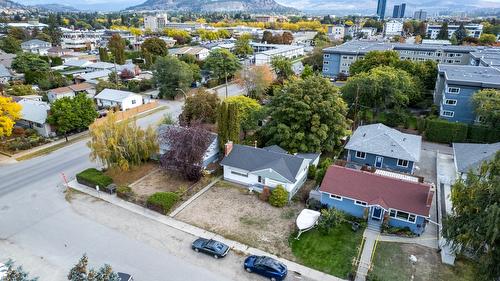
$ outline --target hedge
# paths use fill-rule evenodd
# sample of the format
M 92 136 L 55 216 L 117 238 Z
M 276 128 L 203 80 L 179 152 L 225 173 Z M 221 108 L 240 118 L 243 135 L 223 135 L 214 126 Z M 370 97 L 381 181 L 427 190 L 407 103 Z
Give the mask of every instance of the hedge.
M 77 174 L 76 177 L 78 183 L 94 188 L 97 186 L 101 188 L 107 187 L 109 185 L 113 183 L 113 182 L 112 178 L 104 174 L 100 171 L 94 168 L 89 168 Z
M 127 200 L 131 198 L 134 194 L 131 188 L 132 187 L 126 186 L 119 186 L 116 191 L 117 196 L 123 199 Z
M 147 200 L 147 207 L 151 209 L 166 215 L 172 207 L 180 198 L 178 194 L 173 192 L 157 192 L 150 196 Z
M 467 138 L 467 124 L 455 122 L 455 123 L 444 120 L 436 119 L 426 119 L 425 138 L 428 140 L 434 142 L 446 143 L 459 142 L 465 142 Z

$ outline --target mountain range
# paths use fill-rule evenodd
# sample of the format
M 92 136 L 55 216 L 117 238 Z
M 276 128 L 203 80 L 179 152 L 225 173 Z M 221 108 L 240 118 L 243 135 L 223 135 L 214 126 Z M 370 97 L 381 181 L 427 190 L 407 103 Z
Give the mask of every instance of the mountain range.
M 127 8 L 127 10 L 156 10 L 179 11 L 206 12 L 244 11 L 245 12 L 261 12 L 290 13 L 297 12 L 297 10 L 277 3 L 273 0 L 148 0 L 141 4 Z

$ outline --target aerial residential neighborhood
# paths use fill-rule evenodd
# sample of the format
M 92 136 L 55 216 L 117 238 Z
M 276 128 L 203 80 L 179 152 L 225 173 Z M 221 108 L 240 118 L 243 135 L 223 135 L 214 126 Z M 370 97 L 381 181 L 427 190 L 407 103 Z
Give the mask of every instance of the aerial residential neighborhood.
M 500 5 L 495 1 L 407 1 L 367 0 L 353 1 L 245 0 L 94 0 L 90 1 L 4 0 L 0 6 L 0 281 L 255 281 L 262 280 L 353 281 L 500 281 Z

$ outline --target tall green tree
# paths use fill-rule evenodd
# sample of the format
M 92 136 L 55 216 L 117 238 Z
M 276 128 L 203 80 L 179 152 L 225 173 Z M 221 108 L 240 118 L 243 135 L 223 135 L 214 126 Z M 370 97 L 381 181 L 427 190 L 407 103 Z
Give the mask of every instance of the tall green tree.
M 204 64 L 204 68 L 212 73 L 212 75 L 220 81 L 224 81 L 226 85 L 226 97 L 227 95 L 227 83 L 229 77 L 233 77 L 238 70 L 241 69 L 241 65 L 239 61 L 236 56 L 226 49 L 220 49 L 212 50 L 209 55 L 205 60 Z
M 165 41 L 156 37 L 152 37 L 147 39 L 146 39 L 141 46 L 141 50 L 146 61 L 146 65 L 149 66 L 153 65 L 156 60 L 157 57 L 163 57 L 167 55 L 168 55 L 168 49 L 166 44 Z
M 369 71 L 375 67 L 384 66 L 392 66 L 397 63 L 400 59 L 399 60 L 399 55 L 397 51 L 372 51 L 368 52 L 362 60 L 356 60 L 349 68 L 349 75 L 353 76 L 360 73 Z
M 192 95 L 186 98 L 182 113 L 179 117 L 179 121 L 181 125 L 185 126 L 189 126 L 193 122 L 197 122 L 213 124 L 216 122 L 217 116 L 217 109 L 220 103 L 220 100 L 217 94 L 209 92 L 205 89 L 200 89 Z
M 447 40 L 449 39 L 448 28 L 448 23 L 446 22 L 445 21 L 442 25 L 440 30 L 438 34 L 436 39 L 441 40 Z
M 112 35 L 112 36 L 108 43 L 108 48 L 111 52 L 112 53 L 114 58 L 114 62 L 121 65 L 125 63 L 125 49 L 126 45 L 125 42 L 119 34 L 116 33 Z
M 461 23 L 458 29 L 453 33 L 455 36 L 459 44 L 462 44 L 463 40 L 468 36 L 468 33 L 466 29 L 465 28 L 463 23 Z
M 66 136 L 69 133 L 78 130 L 85 130 L 93 123 L 98 114 L 92 100 L 84 95 L 78 95 L 73 98 L 66 97 L 56 100 L 51 106 L 51 113 L 47 118 L 48 123 L 56 127 L 57 132 Z
M 173 99 L 178 94 L 183 91 L 185 92 L 189 87 L 193 81 L 193 73 L 191 67 L 186 63 L 173 56 L 168 56 L 164 57 L 159 57 L 156 62 L 153 68 L 153 72 L 154 78 L 160 89 L 160 96 L 163 98 L 168 98 Z
M 335 147 L 341 145 L 341 139 L 348 135 L 350 122 L 346 119 L 347 111 L 347 105 L 342 99 L 338 89 L 328 79 L 318 76 L 311 76 L 304 79 L 297 79 L 285 84 L 282 91 L 273 97 L 269 106 L 270 121 L 264 128 L 264 134 L 267 138 L 267 145 L 276 144 L 292 153 L 299 152 L 310 152 L 333 151 Z
M 52 44 L 57 46 L 61 45 L 61 39 L 63 34 L 59 26 L 59 24 L 55 15 L 50 13 L 47 21 L 48 23 L 48 27 L 44 28 L 43 33 L 48 35 Z
M 465 180 L 461 179 L 452 186 L 451 201 L 452 199 L 452 213 L 446 216 L 443 221 L 443 236 L 451 242 L 454 249 L 459 252 L 465 252 L 469 255 L 471 254 L 479 261 L 475 264 L 477 271 L 477 280 L 498 280 L 500 273 L 500 157 L 500 152 L 498 152 L 490 162 L 483 163 L 478 171 L 470 171 Z
M 277 80 L 282 83 L 286 80 L 290 78 L 294 73 L 292 67 L 292 62 L 288 59 L 282 56 L 275 56 L 277 57 L 273 57 L 271 61 L 271 65 L 277 77 Z
M 104 47 L 99 47 L 98 51 L 99 53 L 99 57 L 100 61 L 105 62 L 109 62 L 109 57 L 108 50 Z
M 22 51 L 21 46 L 21 41 L 9 35 L 0 41 L 0 49 L 7 53 L 11 53 L 14 54 L 19 52 Z
M 235 143 L 240 143 L 241 137 L 240 139 L 241 133 L 245 134 L 250 130 L 257 128 L 258 118 L 258 114 L 261 109 L 261 107 L 259 103 L 253 99 L 243 96 L 236 96 L 225 99 L 219 107 L 218 111 L 217 120 L 218 132 L 220 144 L 222 146 L 228 141 L 232 141 Z
M 29 71 L 36 72 L 45 72 L 49 70 L 49 63 L 42 59 L 38 55 L 31 53 L 19 53 L 14 59 L 11 66 L 16 72 L 21 73 L 25 73 Z
M 377 112 L 390 109 L 398 109 L 406 107 L 413 99 L 419 99 L 421 92 L 417 86 L 414 79 L 405 71 L 386 66 L 382 66 L 373 69 L 368 72 L 363 72 L 350 78 L 341 90 L 344 98 L 348 103 L 353 105 L 355 111 L 360 107 L 371 108 Z
M 472 99 L 475 110 L 476 115 L 481 117 L 481 122 L 493 128 L 498 128 L 500 125 L 500 89 L 485 89 L 475 93 Z
M 235 43 L 235 47 L 234 52 L 238 57 L 242 57 L 245 58 L 253 54 L 253 49 L 251 45 L 250 44 L 250 36 L 249 36 L 245 34 L 239 37 Z

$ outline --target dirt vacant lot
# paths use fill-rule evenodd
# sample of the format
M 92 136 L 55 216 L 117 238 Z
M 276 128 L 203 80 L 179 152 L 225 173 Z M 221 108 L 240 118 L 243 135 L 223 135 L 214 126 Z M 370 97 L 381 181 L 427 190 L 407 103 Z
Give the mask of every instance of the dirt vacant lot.
M 260 201 L 256 194 L 251 194 L 243 187 L 224 181 L 220 181 L 203 195 L 198 198 L 176 216 L 176 218 L 186 222 L 217 233 L 223 236 L 292 260 L 295 260 L 288 244 L 289 235 L 295 230 L 295 218 L 304 207 L 299 202 L 283 208 L 275 208 L 266 202 Z

